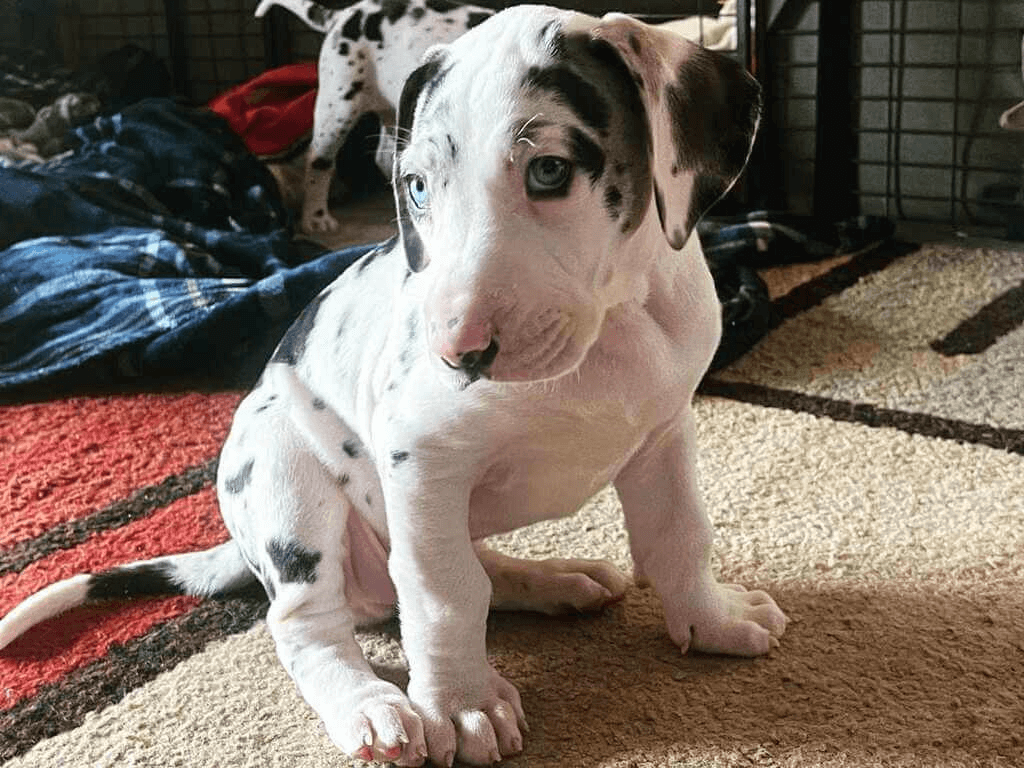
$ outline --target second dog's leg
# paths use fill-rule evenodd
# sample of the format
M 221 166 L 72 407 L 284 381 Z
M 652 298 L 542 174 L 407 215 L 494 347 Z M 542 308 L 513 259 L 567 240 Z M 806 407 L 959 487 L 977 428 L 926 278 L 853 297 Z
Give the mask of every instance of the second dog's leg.
M 531 560 L 514 558 L 489 549 L 478 543 L 475 547 L 480 561 L 492 583 L 491 608 L 501 610 L 527 610 L 550 614 L 558 614 L 598 610 L 621 599 L 632 581 L 610 563 L 602 560 L 560 559 Z

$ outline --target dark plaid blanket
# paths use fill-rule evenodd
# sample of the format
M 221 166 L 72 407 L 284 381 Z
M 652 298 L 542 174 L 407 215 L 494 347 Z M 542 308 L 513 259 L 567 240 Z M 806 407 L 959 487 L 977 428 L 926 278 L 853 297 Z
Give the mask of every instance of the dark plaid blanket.
M 331 252 L 299 251 L 271 176 L 217 116 L 153 98 L 75 130 L 76 152 L 58 162 L 0 169 L 0 355 L 0 400 L 30 399 L 99 388 L 177 386 L 244 386 L 254 379 L 294 316 L 329 282 L 374 245 Z M 723 304 L 726 332 L 715 367 L 728 363 L 758 340 L 768 296 L 754 269 L 771 263 L 819 258 L 888 237 L 892 227 L 884 220 L 864 219 L 839 226 L 821 226 L 806 218 L 753 213 L 742 218 L 704 222 L 700 232 Z

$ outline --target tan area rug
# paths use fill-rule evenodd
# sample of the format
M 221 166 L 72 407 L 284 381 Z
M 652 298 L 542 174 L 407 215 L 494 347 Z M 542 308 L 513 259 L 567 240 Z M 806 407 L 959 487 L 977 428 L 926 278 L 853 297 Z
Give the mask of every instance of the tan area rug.
M 752 352 L 708 382 L 697 406 L 702 452 L 699 470 L 717 532 L 716 569 L 723 579 L 770 591 L 792 620 L 779 648 L 763 659 L 743 660 L 677 652 L 663 629 L 658 601 L 649 591 L 632 588 L 624 602 L 596 616 L 557 619 L 521 614 L 492 615 L 488 640 L 494 664 L 520 688 L 531 728 L 523 755 L 506 763 L 517 768 L 779 767 L 1024 766 L 1024 253 L 1011 250 L 926 247 L 901 258 L 856 258 L 770 277 L 778 295 L 776 329 Z M 258 621 L 249 629 L 220 631 L 199 647 L 84 713 L 58 734 L 39 737 L 2 768 L 73 766 L 280 766 L 284 768 L 361 765 L 338 755 L 280 667 L 264 626 Z M 527 556 L 595 556 L 629 567 L 626 538 L 616 500 L 609 490 L 572 518 L 519 531 L 496 542 L 505 551 Z M 383 674 L 401 682 L 405 676 L 394 624 L 363 633 L 364 648 Z M 49 714 L 38 697 L 17 722 L 25 729 Z

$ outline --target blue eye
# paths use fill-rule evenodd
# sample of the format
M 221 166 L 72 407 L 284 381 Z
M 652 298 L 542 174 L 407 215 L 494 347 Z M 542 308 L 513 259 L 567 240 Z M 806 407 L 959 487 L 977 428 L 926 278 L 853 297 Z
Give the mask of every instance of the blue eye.
M 565 193 L 571 180 L 573 168 L 569 161 L 559 157 L 549 155 L 537 157 L 530 161 L 527 171 L 526 184 L 528 193 L 541 196 Z
M 414 174 L 406 177 L 405 180 L 409 198 L 415 207 L 422 210 L 427 207 L 429 200 L 429 195 L 426 181 L 423 176 Z

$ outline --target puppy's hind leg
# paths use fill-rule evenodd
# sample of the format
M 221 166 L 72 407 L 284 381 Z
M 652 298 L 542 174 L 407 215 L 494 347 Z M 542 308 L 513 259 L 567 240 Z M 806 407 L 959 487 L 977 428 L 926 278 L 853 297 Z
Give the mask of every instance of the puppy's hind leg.
M 334 174 L 337 155 L 355 123 L 376 102 L 368 54 L 363 53 L 359 58 L 357 47 L 335 32 L 328 35 L 323 44 L 318 65 L 318 89 L 315 103 L 313 136 L 306 160 L 304 197 L 302 211 L 302 228 L 306 233 L 331 232 L 337 229 L 338 223 L 329 212 L 329 191 Z
M 555 615 L 559 614 L 599 610 L 622 599 L 632 581 L 609 562 L 601 560 L 563 559 L 530 560 L 513 558 L 489 549 L 478 542 L 475 546 L 479 559 L 492 583 L 491 608 L 501 610 L 526 610 Z

